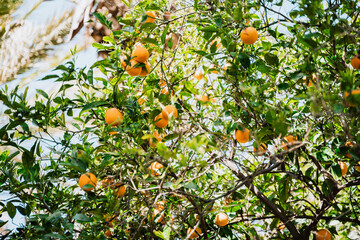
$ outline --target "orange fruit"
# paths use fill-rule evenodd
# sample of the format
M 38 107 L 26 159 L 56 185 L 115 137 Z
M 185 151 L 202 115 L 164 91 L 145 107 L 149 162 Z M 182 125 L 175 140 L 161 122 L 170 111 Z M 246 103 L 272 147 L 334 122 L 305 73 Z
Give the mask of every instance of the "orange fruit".
M 155 125 L 159 128 L 163 128 L 167 126 L 168 124 L 168 119 L 164 118 L 161 112 L 160 114 L 155 117 L 154 122 L 155 120 Z
M 142 67 L 137 66 L 135 67 L 136 63 L 137 64 L 139 63 L 133 59 L 131 60 L 130 61 L 130 66 L 129 64 L 126 68 L 126 72 L 131 76 L 137 76 L 141 73 L 142 69 Z
M 109 177 L 104 178 L 102 181 L 102 185 L 104 188 L 109 187 L 112 183 L 113 185 L 114 180 L 113 178 L 109 176 Z
M 225 198 L 222 203 L 223 203 L 224 207 L 225 206 L 231 203 L 232 201 L 231 197 L 225 197 Z
M 160 79 L 159 83 L 157 84 L 161 87 L 164 87 L 166 85 L 166 81 L 164 79 Z
M 355 95 L 360 94 L 360 89 L 355 89 L 357 90 L 352 90 L 351 93 L 351 95 Z M 345 92 L 344 98 L 346 98 L 350 95 L 349 92 Z M 348 105 L 353 107 L 357 106 L 353 104 L 354 103 L 349 102 Z
M 156 17 L 155 13 L 151 11 L 147 11 L 146 13 L 147 17 L 145 21 L 145 23 L 153 23 L 155 21 L 155 17 Z
M 353 145 L 352 143 L 348 141 L 348 142 L 345 143 L 345 146 L 350 147 L 354 146 Z M 351 158 L 352 158 L 352 156 L 349 152 L 348 154 L 347 152 L 346 157 Z
M 123 119 L 123 114 L 116 108 L 111 108 L 107 110 L 105 114 L 105 120 L 108 125 L 112 126 L 116 126 L 120 124 L 120 123 Z
M 113 131 L 108 133 L 111 135 L 114 135 L 118 133 L 117 131 Z
M 260 149 L 253 147 L 254 154 L 258 156 L 261 156 L 265 154 L 267 149 L 267 148 L 266 144 L 262 143 L 260 145 Z
M 341 169 L 342 175 L 342 176 L 346 175 L 347 171 L 348 173 L 348 168 L 346 164 L 344 162 L 340 162 L 339 164 Z
M 161 142 L 162 138 L 166 136 L 166 134 L 159 134 L 158 131 L 155 131 L 153 134 L 153 136 L 158 140 L 156 141 Z M 156 144 L 154 144 L 152 139 L 148 139 L 148 140 L 150 147 L 156 147 Z
M 80 176 L 78 183 L 80 187 L 81 188 L 86 191 L 91 191 L 95 188 L 82 188 L 86 185 L 89 184 L 95 187 L 96 187 L 97 183 L 97 179 L 95 175 L 91 173 L 85 173 Z
M 117 186 L 121 185 L 119 188 L 115 189 L 115 196 L 120 197 L 120 198 L 124 196 L 126 191 L 126 186 L 124 185 L 118 184 L 114 185 L 117 187 Z
M 204 96 L 199 96 L 198 95 L 197 100 L 202 102 L 205 103 L 209 101 L 209 97 L 206 95 L 202 95 Z
M 221 46 L 221 43 L 219 41 L 215 40 L 213 40 L 210 44 L 211 47 L 216 41 L 216 46 L 218 50 Z
M 204 77 L 203 76 L 202 72 L 198 71 L 196 71 L 194 75 L 194 78 L 198 80 L 200 80 Z
M 118 219 L 116 217 L 115 213 L 114 215 L 107 217 L 106 218 L 105 222 L 106 222 L 108 226 L 112 228 L 116 223 L 117 225 Z
M 236 130 L 235 135 L 236 140 L 240 143 L 245 143 L 249 142 L 249 131 L 246 127 L 244 130 Z
M 304 75 L 303 80 L 305 84 L 306 85 L 310 87 L 311 86 L 313 86 L 313 83 L 317 82 L 316 81 L 316 77 L 315 74 L 312 78 L 312 80 L 307 80 L 307 77 L 305 76 Z
M 127 58 L 124 54 L 120 59 L 121 59 L 121 66 L 125 69 L 127 65 L 125 61 Z
M 172 95 L 174 94 L 174 91 L 171 91 L 171 95 L 169 93 L 169 91 L 167 87 L 166 87 L 162 89 L 160 93 L 160 94 L 169 95 L 169 99 L 170 97 Z
M 220 226 L 221 227 L 226 226 L 228 224 L 229 220 L 229 219 L 226 213 L 218 213 L 215 218 L 215 221 L 216 225 Z
M 360 172 L 360 161 L 359 161 L 356 167 L 356 170 Z
M 151 70 L 150 66 L 146 61 L 145 63 L 145 67 L 142 67 L 142 69 L 139 75 L 139 76 L 144 77 L 148 75 L 149 74 Z
M 351 60 L 351 64 L 354 69 L 359 69 L 360 67 L 360 60 L 359 56 L 354 56 Z
M 152 218 L 153 222 L 156 216 L 158 216 L 158 218 L 156 222 L 157 223 L 159 223 L 163 220 L 165 213 L 160 210 L 155 208 L 153 211 Z
M 155 205 L 155 209 L 157 209 L 161 211 L 165 209 L 165 203 L 166 203 L 163 199 L 162 201 L 156 202 Z
M 133 52 L 132 57 L 134 58 L 131 60 L 134 60 L 141 63 L 145 63 L 149 57 L 149 53 L 147 49 L 144 47 L 140 45 L 138 45 Z
M 104 233 L 104 234 L 107 238 L 111 238 L 112 236 L 112 234 L 110 230 L 106 230 Z
M 166 134 L 159 134 L 158 131 L 155 131 L 153 134 L 153 135 L 158 141 L 159 143 L 162 139 L 162 138 L 166 136 Z
M 326 229 L 321 229 L 317 231 L 315 235 L 315 239 L 318 240 L 331 240 L 331 233 Z
M 281 230 L 285 229 L 285 223 L 284 225 L 281 221 L 277 226 L 278 229 Z
M 189 235 L 189 239 L 193 239 L 197 238 L 201 233 L 202 235 L 202 231 L 198 226 L 195 231 L 190 235 L 189 234 L 194 230 L 192 228 L 188 228 L 187 233 L 187 235 Z
M 244 44 L 250 45 L 255 43 L 257 41 L 258 37 L 258 33 L 256 29 L 252 27 L 247 27 L 241 31 L 240 37 Z
M 153 221 L 157 215 L 158 216 L 161 212 L 161 214 L 158 218 L 156 222 L 157 223 L 161 222 L 163 220 L 164 216 L 164 214 L 166 213 L 162 212 L 165 208 L 165 201 L 160 201 L 155 203 L 155 207 L 153 211 L 152 218 Z
M 282 146 L 283 149 L 286 150 L 288 149 L 287 143 L 288 145 L 292 145 L 292 144 L 296 139 L 297 138 L 291 135 L 290 135 L 285 137 L 286 143 L 285 142 L 281 142 Z
M 137 101 L 139 105 L 142 105 L 145 101 L 145 99 L 141 98 L 140 97 Z
M 158 170 L 162 168 L 163 166 L 161 163 L 157 162 L 153 162 L 149 168 L 151 175 L 156 176 L 161 175 L 155 171 Z
M 170 116 L 174 116 L 174 118 L 177 118 L 178 114 L 178 111 L 175 106 L 171 105 L 167 105 L 167 107 L 166 105 L 162 111 L 162 115 L 165 119 L 169 119 Z

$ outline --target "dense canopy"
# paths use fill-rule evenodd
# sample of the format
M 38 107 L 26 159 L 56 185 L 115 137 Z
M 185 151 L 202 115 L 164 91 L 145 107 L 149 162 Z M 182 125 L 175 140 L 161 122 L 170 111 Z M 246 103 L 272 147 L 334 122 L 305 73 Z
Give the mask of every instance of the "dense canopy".
M 93 47 L 106 52 L 106 57 L 85 68 L 75 68 L 76 58 L 57 67 L 53 73 L 40 80 L 50 83 L 60 82 L 61 86 L 54 94 L 38 89 L 35 101 L 28 101 L 27 90 L 2 88 L 0 95 L 8 120 L 0 129 L 1 145 L 10 147 L 10 151 L 2 151 L 0 157 L 0 191 L 9 191 L 11 198 L 0 204 L 0 209 L 12 218 L 19 214 L 25 217 L 24 223 L 7 233 L 10 239 L 294 239 L 359 239 L 360 151 L 360 106 L 358 42 L 360 38 L 360 2 L 351 0 L 309 0 L 293 1 L 260 0 L 248 1 L 223 0 L 185 1 L 144 0 L 133 6 L 124 1 L 129 11 L 117 20 L 118 30 L 112 29 L 114 18 L 105 13 L 95 12 L 96 20 L 111 31 L 100 43 L 93 43 Z

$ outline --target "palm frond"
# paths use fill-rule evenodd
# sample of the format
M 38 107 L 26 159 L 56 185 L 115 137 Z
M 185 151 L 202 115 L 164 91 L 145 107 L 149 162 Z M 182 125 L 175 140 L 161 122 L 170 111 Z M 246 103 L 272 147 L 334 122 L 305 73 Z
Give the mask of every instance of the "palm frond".
M 64 37 L 68 34 L 71 24 L 71 17 L 74 12 L 65 12 L 61 18 L 51 20 L 49 24 L 42 26 L 33 25 L 33 24 L 27 21 L 20 22 L 18 27 L 6 32 L 1 43 L 0 54 L 0 84 L 9 81 L 17 74 L 23 71 L 27 68 L 36 60 L 42 58 L 47 55 L 47 51 L 50 46 L 60 44 L 64 42 Z

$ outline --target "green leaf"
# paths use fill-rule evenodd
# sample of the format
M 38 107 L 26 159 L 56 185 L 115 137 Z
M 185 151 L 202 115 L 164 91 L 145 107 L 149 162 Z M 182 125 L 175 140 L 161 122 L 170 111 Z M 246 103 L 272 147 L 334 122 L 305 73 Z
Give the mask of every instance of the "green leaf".
M 151 30 L 157 27 L 158 26 L 154 23 L 146 22 L 148 23 L 143 23 L 140 28 L 140 30 L 149 29 Z
M 83 214 L 76 214 L 73 218 L 73 219 L 78 221 L 81 222 L 91 222 L 92 220 L 91 218 Z
M 286 203 L 290 195 L 290 179 L 291 181 L 290 177 L 286 176 L 284 178 L 280 180 L 279 187 L 279 196 L 280 200 L 284 203 Z
M 166 226 L 163 232 L 164 239 L 166 240 L 170 240 L 171 234 L 171 228 L 168 226 Z
M 285 90 L 289 88 L 290 87 L 288 83 L 279 83 L 281 84 L 277 85 L 278 89 L 281 90 Z
M 59 77 L 58 75 L 48 75 L 43 78 L 39 80 L 44 80 L 56 78 L 60 78 Z
M 162 239 L 165 239 L 163 233 L 160 231 L 158 231 L 154 230 L 153 233 L 158 237 Z
M 68 238 L 58 233 L 47 233 L 49 234 L 45 234 L 43 237 L 43 239 L 68 239 Z
M 57 223 L 62 217 L 62 213 L 63 214 L 61 211 L 57 210 L 56 211 L 48 216 L 46 220 L 53 224 Z
M 130 1 L 125 0 L 121 0 L 121 2 L 123 2 L 128 8 L 132 8 L 131 7 Z
M 150 43 L 156 45 L 158 45 L 158 43 L 155 39 L 151 38 L 143 38 L 141 41 L 144 43 Z
M 93 70 L 94 69 L 90 68 L 87 74 L 87 79 L 90 84 L 93 84 Z
M 8 202 L 7 205 L 7 211 L 10 218 L 13 219 L 15 217 L 16 213 L 16 207 L 10 202 Z
M 0 220 L 0 229 L 2 227 L 7 223 L 9 222 L 7 221 Z
M 185 185 L 184 186 L 185 188 L 192 189 L 196 190 L 199 189 L 198 185 L 193 182 L 190 182 Z
M 43 96 L 47 99 L 49 98 L 47 93 L 44 91 L 40 89 L 36 89 L 37 93 L 38 93 Z
M 266 53 L 264 56 L 266 62 L 270 65 L 274 66 L 278 66 L 279 64 L 279 60 L 277 56 L 271 53 Z
M 82 112 L 96 107 L 109 105 L 109 103 L 105 101 L 96 101 L 98 102 L 93 102 L 86 105 L 84 107 L 81 111 Z
M 218 32 L 218 28 L 214 26 L 206 26 L 208 27 L 204 27 L 200 29 L 201 31 L 206 32 Z
M 112 28 L 112 24 L 113 22 L 109 20 L 102 14 L 98 12 L 96 12 L 92 14 L 100 21 L 101 25 L 102 24 L 111 30 Z
M 116 44 L 115 40 L 109 36 L 104 36 L 103 39 L 103 41 L 113 43 L 111 44 Z
M 340 177 L 342 176 L 342 172 L 339 164 L 335 163 L 337 164 L 332 164 L 331 168 L 331 172 L 332 174 L 338 176 L 336 177 Z
M 329 196 L 333 191 L 334 187 L 332 181 L 328 179 L 325 179 L 324 183 L 322 185 L 322 191 L 325 196 Z
M 216 18 L 218 19 L 215 19 L 216 26 L 219 28 L 222 28 L 222 19 L 220 18 Z
M 161 40 L 162 44 L 166 44 L 165 43 L 166 36 L 170 26 L 170 24 L 168 24 L 165 28 L 161 36 Z
M 245 53 L 241 53 L 241 51 L 238 56 L 239 60 L 241 64 L 244 68 L 249 68 L 250 66 L 250 60 L 249 56 Z

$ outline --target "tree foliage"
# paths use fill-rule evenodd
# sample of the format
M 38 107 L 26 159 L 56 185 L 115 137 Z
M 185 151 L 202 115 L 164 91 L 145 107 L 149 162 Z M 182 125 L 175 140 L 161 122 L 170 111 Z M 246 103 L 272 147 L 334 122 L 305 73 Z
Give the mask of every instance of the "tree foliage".
M 352 0 L 334 1 L 305 0 L 299 1 L 180 1 L 170 20 L 162 19 L 168 3 L 162 0 L 140 2 L 123 18 L 117 19 L 123 27 L 103 39 L 103 43 L 94 45 L 97 49 L 109 51 L 109 57 L 98 61 L 88 68 L 77 69 L 72 61 L 57 67 L 55 73 L 41 80 L 61 82 L 61 86 L 56 93 L 47 93 L 38 88 L 35 103 L 28 102 L 27 91 L 2 89 L 0 96 L 9 120 L 0 130 L 1 144 L 16 150 L 1 153 L 0 190 L 11 192 L 12 198 L 1 204 L 1 209 L 11 217 L 21 213 L 26 219 L 26 223 L 10 233 L 11 239 L 105 239 L 105 235 L 118 239 L 183 239 L 191 237 L 187 229 L 201 228 L 201 239 L 314 239 L 314 233 L 321 228 L 329 229 L 334 239 L 358 239 L 360 172 L 356 170 L 360 154 L 359 113 L 360 97 L 356 94 L 346 94 L 358 88 L 360 73 L 349 65 L 351 58 L 355 56 L 360 24 L 360 3 Z M 150 53 L 151 72 L 145 77 L 133 77 L 128 75 L 122 66 L 123 56 L 130 60 L 130 55 L 137 43 L 142 43 Z M 155 126 L 154 119 L 166 105 L 175 105 L 180 115 L 176 118 L 171 118 L 167 127 L 160 129 Z M 94 173 L 99 181 L 94 191 L 85 191 L 79 188 L 77 181 L 81 175 L 88 172 Z M 248 26 L 256 28 L 260 37 L 254 45 L 244 45 L 240 38 L 241 31 Z M 110 108 L 118 108 L 124 115 L 123 121 L 115 127 L 105 123 L 104 114 Z M 247 128 L 250 133 L 250 142 L 239 144 L 234 136 L 235 131 Z M 214 222 L 216 213 L 225 212 L 231 221 L 225 227 L 218 227 Z M 157 17 L 155 23 L 145 23 L 147 11 L 156 11 Z M 110 29 L 113 24 L 104 15 L 97 13 L 98 20 Z M 123 197 L 114 195 L 122 184 L 127 188 Z M 281 6 L 294 8 L 287 14 L 277 11 Z M 344 162 L 349 169 L 344 176 L 338 162 Z M 150 168 L 155 161 L 164 167 L 155 170 Z M 161 142 L 153 136 L 156 130 L 162 137 Z M 255 150 L 265 145 L 262 155 Z M 201 71 L 203 78 L 194 78 Z

